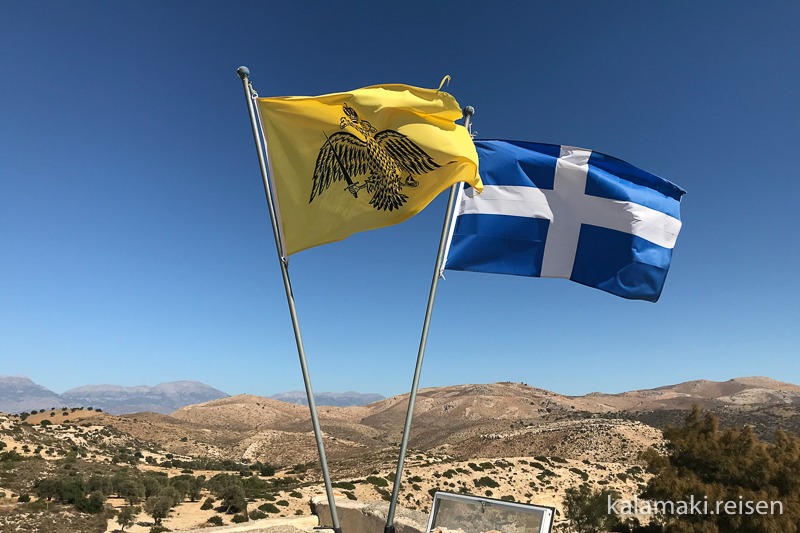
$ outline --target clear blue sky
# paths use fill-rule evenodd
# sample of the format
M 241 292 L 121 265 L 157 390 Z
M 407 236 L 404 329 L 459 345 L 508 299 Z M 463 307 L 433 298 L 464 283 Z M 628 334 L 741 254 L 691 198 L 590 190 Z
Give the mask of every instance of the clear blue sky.
M 462 105 L 474 105 L 477 136 L 575 145 L 611 154 L 671 180 L 687 190 L 682 207 L 683 226 L 661 301 L 656 304 L 628 301 L 569 282 L 453 272 L 440 284 L 421 384 L 431 386 L 511 380 L 569 394 L 651 387 L 693 379 L 726 380 L 736 376 L 761 375 L 800 384 L 799 282 L 800 180 L 800 4 L 792 1 L 558 2 L 55 2 L 6 1 L 0 13 L 0 374 L 24 375 L 57 392 L 85 384 L 150 385 L 180 379 L 200 380 L 226 392 L 266 395 L 303 387 L 237 66 L 248 65 L 260 95 L 314 95 L 388 82 L 435 87 L 446 73 L 453 77 L 448 89 Z M 403 392 L 409 389 L 445 205 L 444 194 L 410 222 L 292 255 L 291 273 L 315 391 Z

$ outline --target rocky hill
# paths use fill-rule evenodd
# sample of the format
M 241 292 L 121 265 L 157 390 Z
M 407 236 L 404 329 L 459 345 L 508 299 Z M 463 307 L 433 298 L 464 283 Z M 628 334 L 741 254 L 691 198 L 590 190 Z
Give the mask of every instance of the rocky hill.
M 512 382 L 478 385 L 460 385 L 419 390 L 415 411 L 410 444 L 413 449 L 464 459 L 478 455 L 489 457 L 559 454 L 579 459 L 616 460 L 633 457 L 640 446 L 635 444 L 638 435 L 646 435 L 642 442 L 651 441 L 658 432 L 640 421 L 660 428 L 667 422 L 678 423 L 693 403 L 720 412 L 723 419 L 733 424 L 743 421 L 762 428 L 764 434 L 773 433 L 779 427 L 800 429 L 800 387 L 763 378 L 742 378 L 724 382 L 698 381 L 614 395 L 595 393 L 578 397 L 570 397 Z M 257 396 L 242 395 L 185 407 L 171 414 L 170 419 L 241 434 L 232 451 L 250 458 L 280 462 L 307 448 L 309 458 L 313 459 L 315 452 L 308 408 Z M 364 406 L 338 407 L 320 405 L 319 412 L 322 428 L 329 440 L 326 446 L 333 457 L 344 460 L 395 448 L 400 439 L 408 400 L 408 395 L 399 395 Z M 598 438 L 606 444 L 597 447 Z

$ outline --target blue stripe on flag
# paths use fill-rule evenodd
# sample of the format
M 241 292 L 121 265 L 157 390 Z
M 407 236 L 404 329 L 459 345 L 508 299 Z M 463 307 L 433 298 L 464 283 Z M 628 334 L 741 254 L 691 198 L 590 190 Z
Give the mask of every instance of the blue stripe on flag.
M 625 298 L 646 300 L 654 302 L 658 300 L 666 278 L 673 250 L 659 246 L 637 236 L 595 226 L 583 225 L 581 231 L 573 269 L 570 279 L 587 286 L 597 288 Z
M 554 179 L 557 160 L 560 154 L 560 147 L 553 145 L 515 141 L 503 141 L 502 144 L 495 141 L 474 141 L 478 153 L 481 167 L 481 177 L 484 185 L 496 185 L 533 186 L 545 189 L 553 189 Z
M 481 272 L 486 271 L 503 274 L 527 276 L 540 276 L 544 247 L 550 221 L 543 219 L 498 215 L 460 215 L 457 220 L 447 264 L 447 269 Z
M 612 175 L 617 176 L 631 183 L 657 192 L 665 196 L 674 200 L 679 201 L 682 195 L 686 193 L 682 188 L 660 177 L 638 168 L 624 161 L 602 153 L 597 152 L 593 152 L 590 157 L 589 164 Z
M 662 212 L 679 219 L 680 197 L 684 192 L 664 179 L 636 168 L 626 162 L 601 154 L 593 152 L 590 157 L 586 188 L 586 194 L 615 200 L 630 201 Z M 612 160 L 613 164 L 609 164 L 608 159 Z

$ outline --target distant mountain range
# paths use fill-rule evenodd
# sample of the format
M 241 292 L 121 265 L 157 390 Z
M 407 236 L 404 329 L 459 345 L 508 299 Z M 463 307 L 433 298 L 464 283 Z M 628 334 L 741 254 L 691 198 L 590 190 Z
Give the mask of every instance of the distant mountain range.
M 361 406 L 386 399 L 386 397 L 375 393 L 361 393 L 353 391 L 348 391 L 342 393 L 322 392 L 314 394 L 316 404 L 322 406 Z M 269 398 L 285 402 L 308 406 L 307 394 L 302 391 L 292 391 L 274 394 Z
M 196 381 L 179 381 L 162 383 L 152 387 L 148 386 L 88 385 L 71 389 L 61 394 L 52 391 L 34 382 L 27 377 L 7 376 L 0 376 L 0 412 L 15 413 L 26 411 L 64 407 L 92 407 L 101 409 L 111 414 L 122 414 L 148 411 L 163 414 L 168 414 L 182 407 L 228 397 L 229 395 L 210 386 Z M 378 394 L 364 394 L 352 391 L 340 393 L 323 392 L 314 394 L 317 405 L 334 406 L 348 406 L 365 405 L 386 398 Z M 285 402 L 307 406 L 306 394 L 300 390 L 275 394 L 272 398 Z
M 101 409 L 112 414 L 118 414 L 148 411 L 165 414 L 172 412 L 184 406 L 227 397 L 230 395 L 202 383 L 193 381 L 181 381 L 162 383 L 153 387 L 145 386 L 126 387 L 114 385 L 88 385 L 68 390 L 61 395 L 37 384 L 25 377 L 0 376 L 0 411 L 12 413 L 56 407 L 92 407 Z

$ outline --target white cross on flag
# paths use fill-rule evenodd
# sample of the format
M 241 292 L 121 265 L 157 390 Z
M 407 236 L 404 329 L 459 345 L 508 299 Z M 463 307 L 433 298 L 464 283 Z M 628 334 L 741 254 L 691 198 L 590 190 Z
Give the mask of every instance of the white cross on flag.
M 679 203 L 684 191 L 674 184 L 613 157 L 574 147 L 512 141 L 476 141 L 480 173 L 486 190 L 478 196 L 469 187 L 461 193 L 447 253 L 446 269 L 568 279 L 627 298 L 656 301 L 660 295 L 680 228 Z

